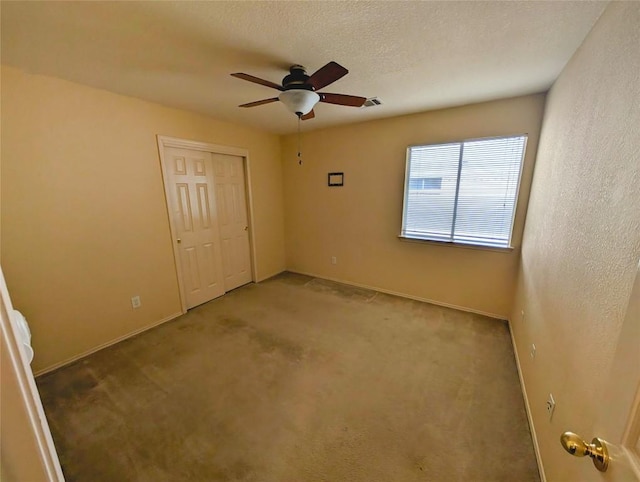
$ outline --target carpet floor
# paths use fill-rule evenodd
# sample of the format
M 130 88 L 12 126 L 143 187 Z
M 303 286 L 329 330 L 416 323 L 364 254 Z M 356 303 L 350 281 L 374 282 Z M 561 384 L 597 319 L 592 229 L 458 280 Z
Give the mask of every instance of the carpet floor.
M 248 285 L 194 309 L 179 318 L 93 354 L 59 370 L 39 377 L 37 382 L 67 482 L 142 481 L 344 482 L 477 481 L 540 482 L 507 324 L 494 319 L 296 274 L 284 273 L 262 283 Z

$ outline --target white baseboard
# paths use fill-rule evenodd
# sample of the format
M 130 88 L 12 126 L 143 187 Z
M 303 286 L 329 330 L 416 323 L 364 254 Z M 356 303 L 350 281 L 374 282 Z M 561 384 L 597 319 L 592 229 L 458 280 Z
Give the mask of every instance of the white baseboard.
M 481 315 L 505 321 L 508 318 L 504 315 L 500 315 L 457 305 L 442 302 L 426 298 L 411 295 L 382 288 L 338 279 L 301 271 L 287 269 L 286 271 L 294 273 L 332 281 L 347 285 L 371 290 L 404 298 L 428 303 L 440 306 Z
M 521 368 L 519 356 L 512 328 L 511 320 L 508 320 L 509 330 L 513 347 L 517 369 L 523 395 L 525 406 L 534 448 L 536 459 L 541 480 L 541 482 L 546 482 L 546 478 L 538 443 L 534 424 L 532 416 L 524 379 Z
M 103 349 L 125 340 L 143 332 L 181 316 L 184 313 L 180 312 L 171 315 L 144 327 L 138 329 L 100 345 L 82 353 L 35 372 L 33 376 L 37 377 L 45 374 L 67 365 Z

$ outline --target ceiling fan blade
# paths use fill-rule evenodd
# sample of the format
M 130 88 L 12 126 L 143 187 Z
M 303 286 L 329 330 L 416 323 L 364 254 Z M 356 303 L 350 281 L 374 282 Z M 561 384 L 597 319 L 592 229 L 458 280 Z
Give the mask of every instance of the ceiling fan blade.
M 262 105 L 278 101 L 280 100 L 276 97 L 276 98 L 265 99 L 240 105 L 238 106 L 241 107 L 253 107 Z
M 231 76 L 251 82 L 276 89 L 281 91 L 285 91 L 283 87 L 273 82 L 256 77 L 248 74 L 242 73 L 232 73 Z
M 311 110 L 310 112 L 306 114 L 301 117 L 301 120 L 306 120 L 314 118 L 315 116 L 314 110 Z
M 332 61 L 327 64 L 311 75 L 307 81 L 316 91 L 338 80 L 348 73 L 347 69 L 333 61 Z
M 350 95 L 327 93 L 319 93 L 320 98 L 320 102 L 328 103 L 347 106 L 360 107 L 365 103 L 366 99 L 365 97 L 354 96 Z

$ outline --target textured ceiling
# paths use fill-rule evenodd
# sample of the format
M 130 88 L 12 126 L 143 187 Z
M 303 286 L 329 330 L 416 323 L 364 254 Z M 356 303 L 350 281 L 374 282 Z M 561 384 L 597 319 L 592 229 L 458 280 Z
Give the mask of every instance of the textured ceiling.
M 231 72 L 244 72 L 279 83 L 291 64 L 299 63 L 307 67 L 309 74 L 333 59 L 351 71 L 324 91 L 381 98 L 383 106 L 358 108 L 321 104 L 315 108 L 316 118 L 303 123 L 305 130 L 543 91 L 548 89 L 602 12 L 608 2 L 568 1 L 521 2 L 405 2 L 401 1 L 351 2 L 180 2 L 1 2 L 1 62 L 32 73 L 49 75 L 255 127 L 277 133 L 295 132 L 297 119 L 278 102 L 245 110 L 236 105 L 277 95 L 278 91 L 230 77 Z

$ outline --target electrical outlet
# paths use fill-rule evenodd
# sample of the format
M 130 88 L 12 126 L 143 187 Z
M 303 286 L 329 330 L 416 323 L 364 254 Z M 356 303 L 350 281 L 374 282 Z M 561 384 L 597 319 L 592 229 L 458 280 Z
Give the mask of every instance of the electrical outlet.
M 556 403 L 552 394 L 550 393 L 548 398 L 546 404 L 547 411 L 549 415 L 549 420 L 551 421 L 553 414 L 555 409 Z
M 536 353 L 536 348 L 535 344 L 531 344 L 531 346 L 530 355 L 532 359 L 535 359 Z
M 336 256 L 332 256 L 331 259 L 331 264 L 336 265 L 337 263 L 337 258 Z
M 141 306 L 141 300 L 139 295 L 138 295 L 131 297 L 131 303 L 133 308 L 136 309 L 140 308 Z

